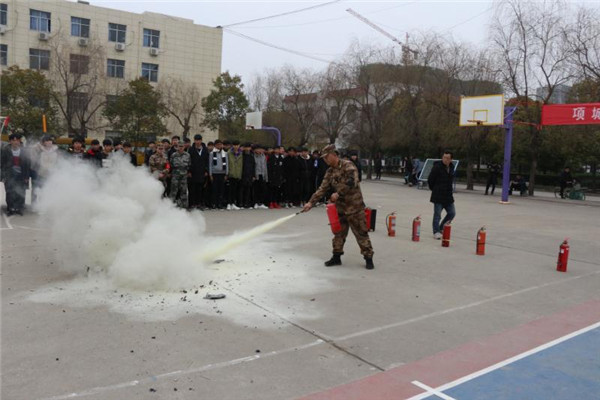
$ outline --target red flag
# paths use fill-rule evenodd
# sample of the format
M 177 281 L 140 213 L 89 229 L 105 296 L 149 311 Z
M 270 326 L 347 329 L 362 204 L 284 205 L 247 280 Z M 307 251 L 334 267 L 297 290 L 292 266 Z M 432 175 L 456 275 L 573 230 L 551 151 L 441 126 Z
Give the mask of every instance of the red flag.
M 3 125 L 5 126 L 3 127 L 7 127 L 9 123 L 10 117 L 8 116 L 6 117 L 5 117 Z
M 600 103 L 579 103 L 577 104 L 544 105 L 542 108 L 542 125 L 577 125 L 600 124 Z

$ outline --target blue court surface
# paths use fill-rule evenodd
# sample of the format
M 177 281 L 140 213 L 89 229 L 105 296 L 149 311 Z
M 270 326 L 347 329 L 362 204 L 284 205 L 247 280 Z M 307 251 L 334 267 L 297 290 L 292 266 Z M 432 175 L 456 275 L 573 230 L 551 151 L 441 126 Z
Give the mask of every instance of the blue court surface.
M 513 361 L 509 360 L 480 372 L 435 389 L 430 389 L 429 393 L 437 392 L 437 395 L 432 395 L 424 398 L 431 400 L 445 399 L 468 400 L 587 400 L 600 400 L 600 324 L 596 324 L 585 329 L 519 356 Z

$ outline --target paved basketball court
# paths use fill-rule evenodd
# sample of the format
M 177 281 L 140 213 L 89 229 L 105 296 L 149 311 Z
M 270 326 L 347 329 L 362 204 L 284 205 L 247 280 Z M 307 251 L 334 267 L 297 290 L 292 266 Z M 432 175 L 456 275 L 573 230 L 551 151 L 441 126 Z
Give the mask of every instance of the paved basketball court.
M 101 277 L 78 277 L 60 270 L 61 259 L 48 239 L 49 231 L 36 214 L 2 219 L 2 398 L 19 399 L 324 399 L 433 399 L 594 398 L 600 385 L 599 334 L 600 310 L 600 203 L 516 197 L 509 206 L 498 205 L 499 198 L 461 192 L 456 194 L 457 215 L 450 248 L 442 248 L 429 232 L 432 211 L 427 191 L 411 189 L 391 180 L 362 185 L 367 204 L 378 209 L 378 229 L 371 235 L 376 253 L 374 271 L 365 270 L 355 242 L 350 237 L 341 267 L 325 268 L 321 262 L 330 256 L 330 235 L 323 207 L 299 216 L 242 249 L 223 256 L 224 261 L 207 270 L 206 282 L 191 282 L 188 293 L 133 292 L 122 288 L 107 288 Z M 205 213 L 211 235 L 224 235 L 290 214 L 291 210 L 242 210 Z M 558 248 L 564 237 L 570 237 L 571 255 L 567 274 L 555 271 Z M 483 257 L 475 255 L 475 233 L 484 224 L 488 230 L 487 252 Z M 420 243 L 410 242 L 410 221 L 420 213 L 424 218 Z M 398 229 L 395 239 L 385 235 L 384 216 L 396 210 Z M 203 300 L 207 292 L 227 294 L 223 300 Z

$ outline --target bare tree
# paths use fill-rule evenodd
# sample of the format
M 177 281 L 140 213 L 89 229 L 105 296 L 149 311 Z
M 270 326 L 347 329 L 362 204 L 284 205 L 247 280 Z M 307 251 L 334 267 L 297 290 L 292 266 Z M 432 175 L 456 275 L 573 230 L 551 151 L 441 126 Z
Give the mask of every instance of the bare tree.
M 198 86 L 192 83 L 184 81 L 180 78 L 170 76 L 160 82 L 157 89 L 162 95 L 164 107 L 167 111 L 177 122 L 182 129 L 183 138 L 187 138 L 193 126 L 198 126 L 201 118 L 202 107 L 201 106 L 202 97 L 201 92 Z
M 353 133 L 349 139 L 351 145 L 359 147 L 369 159 L 382 150 L 382 144 L 388 127 L 394 120 L 388 117 L 393 105 L 393 98 L 398 92 L 398 86 L 395 77 L 397 70 L 395 56 L 391 48 L 383 49 L 372 46 L 361 46 L 357 41 L 350 46 L 345 56 L 344 62 L 348 69 L 348 75 L 353 88 L 352 95 L 353 104 L 356 108 L 358 117 L 353 125 Z M 366 176 L 371 179 L 370 161 Z
M 329 143 L 334 143 L 346 132 L 349 125 L 353 123 L 356 113 L 356 108 L 353 103 L 353 95 L 355 95 L 356 89 L 352 84 L 351 77 L 346 73 L 349 71 L 339 64 L 331 64 L 324 73 L 319 76 L 318 85 L 318 91 L 320 98 L 317 104 L 317 117 L 315 125 L 318 130 L 326 135 Z
M 523 109 L 517 115 L 528 125 L 530 156 L 529 194 L 534 195 L 535 183 L 539 154 L 543 138 L 538 128 L 541 117 L 541 104 L 547 104 L 557 87 L 569 81 L 573 75 L 569 65 L 571 50 L 565 41 L 564 14 L 566 7 L 565 1 L 555 0 L 539 3 L 526 3 L 515 0 L 509 0 L 499 4 L 492 27 L 492 43 L 496 52 L 503 84 L 517 99 Z M 543 88 L 541 96 L 537 96 L 533 90 L 534 86 Z M 538 101 L 531 101 L 536 97 Z
M 575 21 L 566 28 L 564 33 L 567 38 L 567 43 L 571 46 L 571 50 L 575 66 L 579 69 L 579 77 L 584 79 L 589 78 L 600 81 L 600 25 L 598 21 L 600 18 L 600 13 L 597 9 L 581 7 L 578 11 Z
M 109 83 L 106 77 L 106 71 L 105 50 L 96 38 L 90 38 L 85 45 L 74 43 L 74 39 L 59 31 L 50 41 L 51 55 L 51 77 L 54 81 L 53 99 L 64 118 L 67 130 L 69 134 L 87 135 L 89 129 L 93 130 L 105 126 L 99 112 L 106 103 L 106 97 L 109 92 Z
M 282 111 L 283 107 L 283 73 L 274 70 L 268 69 L 262 74 L 255 75 L 252 80 L 247 89 L 247 95 L 249 99 L 251 109 L 257 111 L 262 111 L 271 112 Z
M 300 129 L 299 145 L 304 146 L 310 141 L 314 134 L 315 125 L 319 107 L 318 105 L 319 99 L 317 80 L 316 74 L 308 70 L 297 70 L 293 67 L 288 65 L 283 68 L 282 75 L 283 78 L 282 85 L 286 95 L 283 101 L 283 110 L 293 118 L 297 123 Z

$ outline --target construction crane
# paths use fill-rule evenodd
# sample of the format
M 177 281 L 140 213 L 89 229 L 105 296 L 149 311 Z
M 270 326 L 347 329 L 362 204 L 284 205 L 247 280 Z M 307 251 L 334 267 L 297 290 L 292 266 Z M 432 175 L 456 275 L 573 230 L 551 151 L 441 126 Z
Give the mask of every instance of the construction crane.
M 407 54 L 412 53 L 415 59 L 417 58 L 418 52 L 412 49 L 406 44 L 402 43 L 399 39 L 392 35 L 352 9 L 349 7 L 346 11 L 355 17 L 368 25 L 377 31 L 390 39 L 401 46 L 404 58 L 407 62 L 409 59 Z M 408 33 L 406 37 L 408 43 Z

